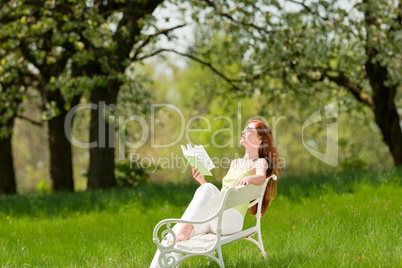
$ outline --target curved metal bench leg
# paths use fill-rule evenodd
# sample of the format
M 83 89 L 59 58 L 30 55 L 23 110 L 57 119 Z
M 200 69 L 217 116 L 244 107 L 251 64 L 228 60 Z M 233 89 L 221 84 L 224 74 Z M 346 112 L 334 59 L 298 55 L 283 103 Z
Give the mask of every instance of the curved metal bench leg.
M 223 259 L 222 250 L 220 246 L 218 249 L 218 251 L 219 263 L 218 263 L 221 268 L 224 268 L 225 267 Z
M 266 259 L 266 255 L 267 255 L 264 249 L 262 238 L 260 230 L 258 233 L 258 240 L 259 246 L 263 259 Z

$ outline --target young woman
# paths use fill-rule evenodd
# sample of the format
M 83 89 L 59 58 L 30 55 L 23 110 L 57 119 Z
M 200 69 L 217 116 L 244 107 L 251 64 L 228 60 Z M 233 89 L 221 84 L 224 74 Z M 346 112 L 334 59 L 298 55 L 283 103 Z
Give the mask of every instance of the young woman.
M 232 186 L 253 184 L 262 185 L 265 179 L 273 174 L 280 176 L 280 170 L 277 165 L 278 157 L 271 130 L 264 122 L 257 120 L 251 120 L 248 125 L 242 132 L 240 144 L 245 147 L 245 154 L 243 158 L 233 160 L 227 175 L 223 178 L 222 185 L 222 192 Z M 192 200 L 183 215 L 181 219 L 190 220 L 201 220 L 213 215 L 217 211 L 222 195 L 220 190 L 212 184 L 206 182 L 203 175 L 193 168 L 192 173 L 194 178 L 200 183 L 200 187 L 196 191 Z M 224 211 L 222 222 L 222 235 L 228 235 L 242 230 L 244 218 L 248 207 L 248 202 L 239 206 Z M 195 235 L 207 232 L 216 233 L 217 219 L 203 224 L 176 224 L 172 229 L 175 233 L 178 241 L 186 240 Z M 261 212 L 263 216 L 275 196 L 276 190 L 276 181 L 270 179 L 266 189 Z M 158 267 L 159 250 L 157 251 L 152 262 L 151 267 Z M 249 210 L 251 215 L 255 215 L 257 211 L 256 205 Z

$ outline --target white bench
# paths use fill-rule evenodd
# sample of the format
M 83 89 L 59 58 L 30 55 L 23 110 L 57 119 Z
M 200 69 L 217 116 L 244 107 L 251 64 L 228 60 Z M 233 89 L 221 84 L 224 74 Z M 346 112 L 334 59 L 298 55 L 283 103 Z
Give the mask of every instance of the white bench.
M 179 219 L 166 219 L 159 222 L 155 227 L 153 233 L 153 241 L 157 246 L 161 253 L 158 262 L 161 267 L 174 267 L 186 259 L 195 256 L 205 256 L 213 259 L 223 268 L 224 264 L 221 247 L 225 245 L 240 239 L 245 239 L 251 241 L 259 247 L 263 258 L 266 257 L 261 236 L 260 222 L 261 216 L 261 207 L 263 198 L 269 179 L 277 180 L 277 176 L 273 175 L 266 179 L 263 185 L 252 185 L 236 187 L 231 187 L 225 192 L 219 209 L 216 214 L 204 220 L 195 221 L 191 221 Z M 223 211 L 245 203 L 250 201 L 249 208 L 258 203 L 256 218 L 256 225 L 250 228 L 228 236 L 221 236 L 222 229 L 221 228 Z M 197 235 L 188 240 L 176 242 L 176 235 L 170 227 L 171 223 L 178 223 L 199 224 L 208 222 L 217 217 L 218 219 L 216 234 L 210 233 Z M 162 231 L 160 235 L 163 241 L 168 239 L 170 234 L 173 238 L 173 243 L 169 243 L 161 244 L 158 236 L 158 232 L 162 226 L 166 226 L 166 229 Z M 168 253 L 181 253 L 182 255 L 177 261 L 173 256 L 169 256 Z M 250 237 L 256 234 L 258 235 L 258 241 Z M 214 256 L 218 251 L 218 257 Z

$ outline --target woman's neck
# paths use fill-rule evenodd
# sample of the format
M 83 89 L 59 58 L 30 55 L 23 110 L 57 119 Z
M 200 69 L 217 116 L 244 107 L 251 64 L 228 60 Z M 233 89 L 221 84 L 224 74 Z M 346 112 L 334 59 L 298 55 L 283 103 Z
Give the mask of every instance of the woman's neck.
M 257 159 L 259 158 L 258 151 L 256 150 L 250 151 L 248 150 L 247 149 L 243 158 L 245 160 L 252 160 Z

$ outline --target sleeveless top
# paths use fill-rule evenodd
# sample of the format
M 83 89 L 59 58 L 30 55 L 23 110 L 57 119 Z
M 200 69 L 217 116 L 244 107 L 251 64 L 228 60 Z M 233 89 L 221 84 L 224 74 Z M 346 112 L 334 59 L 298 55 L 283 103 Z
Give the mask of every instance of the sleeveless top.
M 236 185 L 238 181 L 239 180 L 246 176 L 250 176 L 252 175 L 250 170 L 252 166 L 255 162 L 253 162 L 253 163 L 249 168 L 237 169 L 231 167 L 226 175 L 222 180 L 222 187 L 221 191 L 225 191 L 229 188 Z M 233 208 L 237 210 L 242 214 L 243 218 L 244 218 L 248 209 L 249 202 L 248 204 L 248 202 L 235 207 Z

